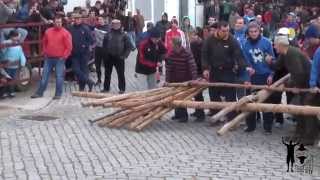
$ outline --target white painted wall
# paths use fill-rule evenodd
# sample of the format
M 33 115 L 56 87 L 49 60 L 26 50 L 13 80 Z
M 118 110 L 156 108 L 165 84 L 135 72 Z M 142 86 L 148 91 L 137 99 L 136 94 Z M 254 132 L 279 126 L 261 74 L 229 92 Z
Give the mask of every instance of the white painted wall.
M 179 19 L 179 0 L 165 0 L 165 12 L 169 13 L 168 14 L 169 22 L 173 16 L 174 16 L 178 17 L 176 18 Z

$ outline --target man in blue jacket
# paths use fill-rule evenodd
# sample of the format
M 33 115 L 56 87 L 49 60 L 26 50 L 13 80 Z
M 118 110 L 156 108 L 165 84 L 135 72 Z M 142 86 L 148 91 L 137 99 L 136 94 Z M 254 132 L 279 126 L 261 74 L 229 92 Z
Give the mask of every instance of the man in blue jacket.
M 271 85 L 273 82 L 273 76 L 274 72 L 270 68 L 268 64 L 265 60 L 266 58 L 270 58 L 274 59 L 274 54 L 272 45 L 270 41 L 266 38 L 261 35 L 261 30 L 259 25 L 255 22 L 251 22 L 248 26 L 248 38 L 246 42 L 243 47 L 243 50 L 245 58 L 250 67 L 249 70 L 251 78 L 251 83 L 257 85 Z M 271 133 L 272 126 L 273 120 L 273 113 L 263 113 L 263 117 L 264 121 L 263 126 L 266 133 Z M 246 132 L 251 132 L 255 130 L 256 126 L 256 114 L 253 114 L 248 117 L 246 123 L 247 121 L 247 127 Z
M 317 91 L 319 91 L 320 85 L 320 48 L 318 48 L 315 53 L 313 58 L 311 71 L 310 82 L 309 81 L 310 88 L 312 88 Z
M 89 78 L 89 72 L 88 63 L 87 65 L 90 55 L 90 51 L 89 49 L 91 45 L 93 45 L 94 41 L 90 30 L 86 25 L 82 24 L 81 15 L 79 14 L 75 14 L 73 15 L 74 21 L 74 25 L 70 27 L 70 29 L 69 30 L 72 36 L 73 46 L 71 57 L 72 61 L 72 69 L 76 75 L 78 79 L 79 83 L 79 89 L 80 91 L 84 91 L 86 83 L 88 85 L 89 89 L 91 92 L 94 84 L 93 80 Z

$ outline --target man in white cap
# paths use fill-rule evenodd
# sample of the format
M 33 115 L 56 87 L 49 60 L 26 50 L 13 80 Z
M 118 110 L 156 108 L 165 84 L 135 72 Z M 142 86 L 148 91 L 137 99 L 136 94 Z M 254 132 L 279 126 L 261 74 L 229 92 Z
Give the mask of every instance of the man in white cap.
M 286 87 L 301 88 L 309 88 L 309 82 L 311 66 L 311 61 L 297 48 L 289 45 L 289 40 L 287 36 L 276 36 L 274 41 L 276 50 L 279 55 L 277 61 L 272 61 L 272 57 L 267 57 L 266 60 L 270 65 L 272 69 L 277 70 L 284 68 L 291 74 L 289 81 L 285 85 Z M 317 121 L 311 120 L 309 119 L 315 117 L 310 116 L 296 116 L 297 121 L 296 134 L 301 139 L 301 143 L 305 145 L 309 145 L 313 144 L 317 135 Z M 301 105 L 309 104 L 306 99 L 306 94 L 301 93 L 297 95 L 300 96 L 300 102 L 297 102 Z M 289 103 L 293 96 L 293 95 L 287 92 L 287 100 Z

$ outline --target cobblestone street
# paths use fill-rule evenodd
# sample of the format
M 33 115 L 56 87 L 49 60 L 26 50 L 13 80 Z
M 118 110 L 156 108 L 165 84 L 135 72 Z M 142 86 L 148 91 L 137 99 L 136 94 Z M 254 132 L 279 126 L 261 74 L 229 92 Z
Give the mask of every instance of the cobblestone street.
M 309 180 L 320 179 L 320 150 L 315 147 L 308 147 L 312 153 L 314 158 L 313 175 L 286 172 L 286 148 L 281 142 L 281 137 L 289 135 L 289 131 L 293 129 L 293 125 L 287 121 L 283 129 L 274 128 L 272 135 L 265 135 L 260 126 L 254 133 L 248 134 L 243 133 L 242 127 L 221 137 L 216 134 L 217 128 L 208 127 L 208 123 L 196 123 L 191 121 L 185 124 L 181 124 L 170 120 L 171 114 L 167 115 L 159 121 L 141 132 L 133 132 L 122 129 L 101 128 L 95 125 L 91 125 L 87 120 L 96 118 L 112 111 L 108 109 L 82 108 L 80 104 L 86 99 L 73 97 L 69 94 L 77 88 L 73 83 L 66 83 L 64 96 L 61 100 L 48 102 L 49 104 L 37 110 L 16 109 L 10 111 L 7 116 L 0 116 L 0 179 L 11 180 L 17 179 L 42 180 L 50 179 L 55 180 L 73 179 L 86 180 L 96 179 L 101 180 L 108 179 L 113 180 L 117 179 L 154 180 L 181 180 L 238 179 L 249 180 L 304 179 Z M 135 58 L 133 53 L 126 63 L 127 90 L 131 91 L 145 89 L 145 84 L 141 77 L 135 78 L 134 73 Z M 59 119 L 48 121 L 39 121 L 27 120 L 22 116 L 39 116 L 37 115 L 51 116 Z M 117 78 L 115 72 L 112 78 L 112 91 L 117 92 Z

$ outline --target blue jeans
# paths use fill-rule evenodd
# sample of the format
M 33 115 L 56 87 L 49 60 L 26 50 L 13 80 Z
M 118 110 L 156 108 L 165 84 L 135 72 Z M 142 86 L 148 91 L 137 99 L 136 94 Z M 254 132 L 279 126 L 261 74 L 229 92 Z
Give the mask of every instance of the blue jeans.
M 6 68 L 5 70 L 12 79 L 13 80 L 17 79 L 16 78 L 17 70 L 19 69 L 13 68 Z M 13 93 L 15 89 L 15 85 L 10 85 L 6 88 L 6 92 L 9 93 Z
M 77 76 L 79 83 L 79 90 L 82 91 L 85 89 L 85 88 L 86 83 L 89 87 L 92 83 L 93 85 L 93 80 L 90 79 L 89 74 L 89 69 L 88 65 L 89 55 L 81 55 L 83 56 L 78 56 L 72 57 L 72 69 L 76 76 Z
M 41 80 L 39 84 L 39 87 L 36 93 L 37 94 L 41 96 L 43 96 L 43 94 L 47 87 L 50 74 L 53 70 L 53 68 L 55 68 L 56 78 L 56 89 L 55 96 L 61 96 L 62 94 L 64 80 L 64 76 L 65 62 L 64 60 L 57 58 L 46 58 L 44 62 L 43 72 Z
M 136 39 L 136 35 L 134 31 L 129 31 L 131 32 L 127 32 L 127 34 L 129 38 L 133 48 L 134 50 L 136 47 L 136 41 L 135 43 Z

